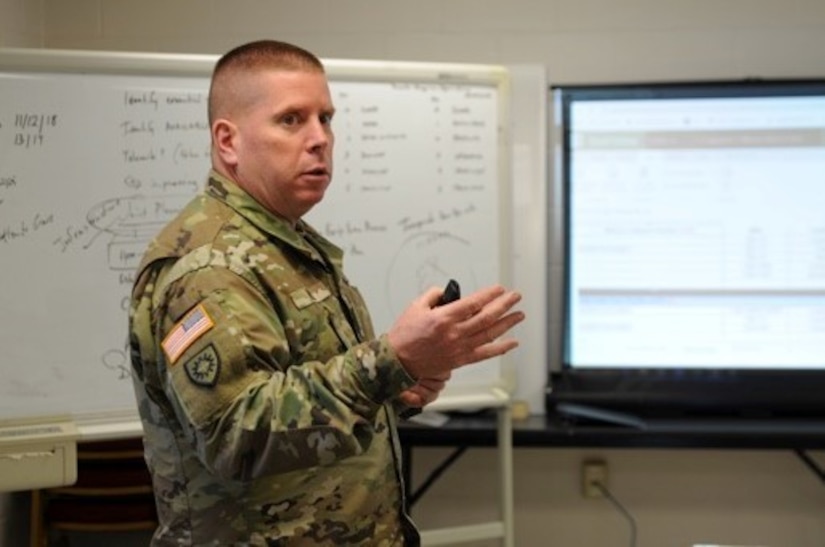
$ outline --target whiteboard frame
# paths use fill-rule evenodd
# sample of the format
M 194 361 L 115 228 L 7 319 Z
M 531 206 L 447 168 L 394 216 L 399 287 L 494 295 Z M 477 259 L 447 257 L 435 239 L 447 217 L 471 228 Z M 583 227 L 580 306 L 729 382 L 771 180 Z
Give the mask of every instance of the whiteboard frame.
M 510 80 L 509 71 L 505 66 L 483 64 L 342 59 L 322 59 L 329 81 L 382 82 L 412 82 L 477 85 L 492 85 L 498 89 L 498 180 L 500 232 L 498 253 L 499 261 L 500 283 L 510 287 L 513 277 L 513 249 L 511 161 Z M 50 49 L 0 48 L 0 72 L 36 73 L 97 74 L 108 75 L 209 78 L 219 55 Z M 510 354 L 499 358 L 499 380 L 484 389 L 466 386 L 448 387 L 439 399 L 426 408 L 436 410 L 452 410 L 501 407 L 507 405 L 516 388 L 516 370 L 512 358 Z M 81 440 L 103 440 L 136 437 L 143 433 L 137 410 L 105 412 L 72 414 L 80 433 Z

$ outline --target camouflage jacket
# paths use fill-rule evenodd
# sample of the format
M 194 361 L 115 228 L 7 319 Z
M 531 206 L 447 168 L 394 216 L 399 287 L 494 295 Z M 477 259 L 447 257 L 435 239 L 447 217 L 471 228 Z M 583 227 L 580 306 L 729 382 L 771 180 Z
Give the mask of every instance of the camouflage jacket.
M 269 213 L 235 184 L 212 171 L 205 192 L 194 199 L 151 243 L 137 273 L 130 313 L 130 343 L 136 395 L 143 425 L 146 460 L 152 476 L 160 523 L 153 540 L 153 546 L 180 545 L 417 545 L 418 534 L 404 511 L 399 449 L 392 400 L 413 384 L 384 336 L 376 337 L 363 300 L 342 274 L 342 252 L 301 220 L 296 228 Z

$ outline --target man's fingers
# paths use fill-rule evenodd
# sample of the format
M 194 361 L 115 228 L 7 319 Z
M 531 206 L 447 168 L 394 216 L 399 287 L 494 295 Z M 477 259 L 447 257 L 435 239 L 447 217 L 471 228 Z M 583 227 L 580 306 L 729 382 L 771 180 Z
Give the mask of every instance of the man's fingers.
M 519 323 L 524 320 L 524 313 L 520 311 L 516 311 L 510 313 L 499 319 L 491 326 L 486 328 L 482 331 L 487 342 L 492 342 L 510 330 Z
M 446 382 L 452 373 L 448 372 L 441 374 L 439 378 L 422 378 L 413 386 L 401 393 L 400 398 L 405 405 L 413 407 L 421 407 L 435 400 L 440 392 L 444 389 Z
M 417 393 L 408 390 L 403 392 L 399 396 L 400 401 L 406 406 L 413 408 L 419 408 L 424 406 L 421 396 Z
M 478 314 L 491 302 L 498 298 L 506 292 L 506 289 L 500 285 L 492 285 L 494 286 L 486 287 L 441 307 L 447 313 L 453 318 L 460 321 L 468 319 Z
M 469 333 L 473 333 L 492 328 L 496 328 L 502 317 L 516 305 L 521 301 L 521 294 L 514 291 L 509 291 L 503 293 L 496 298 L 487 303 L 480 311 L 466 320 L 461 326 Z M 497 332 L 494 338 L 501 335 L 504 331 Z
M 521 294 L 507 289 L 500 285 L 494 285 L 476 291 L 456 301 L 434 307 L 442 292 L 441 288 L 435 286 L 424 293 L 400 315 L 386 334 L 400 361 L 411 376 L 419 380 L 428 378 L 419 388 L 427 387 L 433 390 L 433 394 L 413 391 L 410 395 L 434 399 L 443 386 L 440 382 L 429 383 L 430 380 L 446 381 L 449 377 L 443 375 L 457 367 L 500 355 L 517 346 L 516 341 L 499 339 L 524 318 L 524 313 L 512 309 L 521 301 Z
M 517 340 L 512 338 L 506 338 L 487 343 L 482 343 L 466 353 L 454 363 L 454 369 L 458 368 L 502 355 L 516 348 L 519 344 Z

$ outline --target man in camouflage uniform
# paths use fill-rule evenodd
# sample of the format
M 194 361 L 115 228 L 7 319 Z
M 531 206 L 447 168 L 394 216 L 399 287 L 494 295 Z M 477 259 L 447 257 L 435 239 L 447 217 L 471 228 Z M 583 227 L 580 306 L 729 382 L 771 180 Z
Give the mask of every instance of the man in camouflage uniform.
M 214 69 L 209 104 L 213 167 L 205 189 L 152 242 L 139 268 L 130 310 L 130 341 L 138 406 L 143 423 L 146 460 L 152 476 L 160 523 L 151 545 L 346 545 L 395 546 L 419 544 L 418 532 L 404 511 L 396 412 L 435 400 L 453 368 L 504 353 L 518 345 L 514 339 L 498 339 L 524 317 L 512 309 L 521 296 L 496 285 L 449 305 L 435 308 L 441 289 L 433 288 L 416 299 L 386 334 L 376 336 L 361 296 L 342 273 L 342 252 L 300 219 L 321 199 L 330 181 L 333 138 L 330 124 L 334 110 L 322 65 L 314 55 L 289 44 L 263 40 L 238 47 L 221 58 Z

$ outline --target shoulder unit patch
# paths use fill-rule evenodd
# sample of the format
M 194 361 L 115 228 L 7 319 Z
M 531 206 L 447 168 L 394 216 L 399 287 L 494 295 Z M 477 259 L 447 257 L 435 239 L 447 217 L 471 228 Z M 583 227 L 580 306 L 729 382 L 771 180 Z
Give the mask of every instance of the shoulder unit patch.
M 216 383 L 218 379 L 220 370 L 220 357 L 212 344 L 209 345 L 185 362 L 184 366 L 187 376 L 194 384 L 205 387 L 213 387 Z

